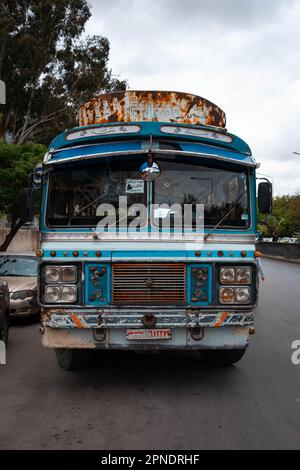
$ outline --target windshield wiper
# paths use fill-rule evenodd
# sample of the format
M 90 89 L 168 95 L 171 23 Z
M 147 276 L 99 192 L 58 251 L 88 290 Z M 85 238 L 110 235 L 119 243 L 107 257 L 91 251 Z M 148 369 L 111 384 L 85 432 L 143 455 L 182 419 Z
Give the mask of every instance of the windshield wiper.
M 229 209 L 216 225 L 204 236 L 204 240 L 206 240 L 228 217 L 231 213 L 235 207 L 236 205 L 244 194 L 244 192 L 242 192 L 232 204 L 231 208 Z

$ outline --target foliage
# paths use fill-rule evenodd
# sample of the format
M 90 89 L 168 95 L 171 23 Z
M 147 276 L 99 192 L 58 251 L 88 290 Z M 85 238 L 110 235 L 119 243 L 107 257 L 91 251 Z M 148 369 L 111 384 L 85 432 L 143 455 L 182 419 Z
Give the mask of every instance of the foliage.
M 296 237 L 300 232 L 300 194 L 295 195 L 287 195 L 274 198 L 272 215 L 269 218 L 259 213 L 258 220 L 258 231 L 265 237 L 273 237 L 275 242 L 280 237 Z
M 127 83 L 116 78 L 108 67 L 110 42 L 102 36 L 82 37 L 84 27 L 91 14 L 86 0 L 0 0 L 1 15 L 0 20 L 0 78 L 6 83 L 7 97 L 5 106 L 1 106 L 0 139 L 9 139 L 13 142 L 21 144 L 30 140 L 48 143 L 55 134 L 75 125 L 79 104 L 89 99 L 95 94 L 104 91 L 124 90 Z
M 28 186 L 28 176 L 37 164 L 42 162 L 46 149 L 45 145 L 30 143 L 22 145 L 16 145 L 0 142 L 0 214 L 5 214 L 11 217 L 18 217 L 20 213 L 21 195 L 22 189 Z
M 42 162 L 46 149 L 45 145 L 31 143 L 20 145 L 15 145 L 4 142 L 0 142 L 0 215 L 6 214 L 11 222 L 11 228 L 4 241 L 0 247 L 0 251 L 5 251 L 13 238 L 25 221 L 20 218 L 22 201 L 22 189 L 28 186 L 28 177 L 38 163 Z

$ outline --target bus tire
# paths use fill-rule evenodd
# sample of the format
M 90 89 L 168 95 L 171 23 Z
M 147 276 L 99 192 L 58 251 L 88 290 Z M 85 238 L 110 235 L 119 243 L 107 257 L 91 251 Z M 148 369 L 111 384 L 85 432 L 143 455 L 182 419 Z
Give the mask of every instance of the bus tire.
M 88 363 L 88 351 L 79 349 L 59 348 L 55 348 L 55 352 L 58 365 L 64 370 L 70 371 L 74 370 L 78 370 L 82 369 L 86 367 Z
M 222 350 L 201 350 L 200 352 L 203 360 L 207 363 L 212 365 L 221 366 L 230 366 L 238 362 L 242 358 L 245 353 L 246 349 L 226 349 Z

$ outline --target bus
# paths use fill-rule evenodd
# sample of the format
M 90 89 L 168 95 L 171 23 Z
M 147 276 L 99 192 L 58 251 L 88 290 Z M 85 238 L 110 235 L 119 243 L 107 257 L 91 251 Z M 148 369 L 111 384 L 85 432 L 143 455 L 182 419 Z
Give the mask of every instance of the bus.
M 79 114 L 79 126 L 61 133 L 51 143 L 42 164 L 32 175 L 32 187 L 27 189 L 26 201 L 27 213 L 32 215 L 33 188 L 41 188 L 40 240 L 37 252 L 40 261 L 38 278 L 42 341 L 45 347 L 54 348 L 59 366 L 69 371 L 81 367 L 89 360 L 91 350 L 130 350 L 139 351 L 182 350 L 199 351 L 203 360 L 216 365 L 232 365 L 242 358 L 255 331 L 254 324 L 255 308 L 257 304 L 260 264 L 255 247 L 257 210 L 268 215 L 272 207 L 272 187 L 269 181 L 256 182 L 256 163 L 246 142 L 226 130 L 226 116 L 223 110 L 203 97 L 186 93 L 159 91 L 130 91 L 100 94 L 81 106 Z

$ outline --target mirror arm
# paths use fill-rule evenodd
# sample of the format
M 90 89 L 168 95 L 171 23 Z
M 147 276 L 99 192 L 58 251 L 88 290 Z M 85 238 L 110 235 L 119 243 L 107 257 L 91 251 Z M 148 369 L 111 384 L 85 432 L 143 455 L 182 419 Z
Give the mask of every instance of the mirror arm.
M 149 166 L 151 166 L 153 162 L 152 148 L 153 138 L 152 133 L 149 138 L 149 143 L 148 154 L 147 161 Z

